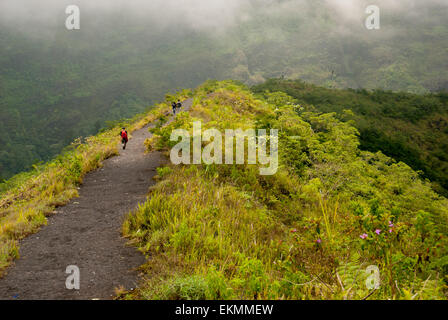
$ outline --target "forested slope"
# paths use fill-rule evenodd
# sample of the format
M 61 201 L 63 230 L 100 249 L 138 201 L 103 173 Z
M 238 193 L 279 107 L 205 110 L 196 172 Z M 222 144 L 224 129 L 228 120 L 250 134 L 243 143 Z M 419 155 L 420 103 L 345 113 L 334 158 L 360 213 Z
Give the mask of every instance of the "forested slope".
M 283 92 L 295 98 L 294 102 L 309 110 L 326 113 L 334 111 L 339 119 L 352 120 L 354 126 L 360 131 L 360 148 L 374 152 L 379 151 L 399 161 L 406 163 L 414 169 L 423 171 L 422 176 L 431 180 L 435 189 L 444 195 L 448 195 L 448 96 L 447 92 L 422 95 L 402 92 L 357 90 L 328 89 L 299 81 L 272 79 L 263 84 L 255 86 L 251 90 L 264 96 L 271 96 L 268 92 Z M 347 114 L 346 109 L 354 112 Z

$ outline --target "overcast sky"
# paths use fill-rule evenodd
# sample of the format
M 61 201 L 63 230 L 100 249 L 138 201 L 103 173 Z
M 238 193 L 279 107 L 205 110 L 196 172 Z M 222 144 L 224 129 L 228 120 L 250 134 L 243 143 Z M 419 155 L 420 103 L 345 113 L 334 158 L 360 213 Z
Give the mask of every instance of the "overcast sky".
M 328 9 L 343 22 L 358 21 L 366 16 L 364 12 L 367 5 L 375 4 L 388 13 L 418 16 L 420 14 L 424 14 L 424 7 L 436 4 L 448 8 L 448 0 L 326 0 L 0 0 L 0 18 L 2 23 L 12 26 L 17 25 L 24 25 L 31 29 L 35 29 L 36 25 L 53 27 L 66 18 L 65 7 L 70 4 L 77 4 L 81 10 L 81 20 L 83 14 L 98 15 L 99 21 L 104 13 L 119 12 L 126 13 L 137 18 L 146 19 L 161 26 L 177 23 L 196 29 L 203 30 L 218 28 L 224 29 L 235 25 L 242 21 L 251 19 L 252 15 L 261 13 L 266 14 L 270 12 L 300 15 L 308 3 L 321 3 L 323 9 Z

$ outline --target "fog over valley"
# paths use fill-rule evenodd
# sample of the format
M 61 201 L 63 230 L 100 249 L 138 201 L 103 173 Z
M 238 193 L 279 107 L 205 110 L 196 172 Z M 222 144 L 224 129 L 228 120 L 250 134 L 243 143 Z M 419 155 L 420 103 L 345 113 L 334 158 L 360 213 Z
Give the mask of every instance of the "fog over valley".
M 364 11 L 371 2 L 366 0 L 170 0 L 58 1 L 2 0 L 0 4 L 0 115 L 0 125 L 11 128 L 16 147 L 4 145 L 1 172 L 6 177 L 34 162 L 47 159 L 58 152 L 76 137 L 92 134 L 109 121 L 127 117 L 142 111 L 170 91 L 177 88 L 194 87 L 208 79 L 236 79 L 252 86 L 273 77 L 298 79 L 332 88 L 356 88 L 398 90 L 420 93 L 442 90 L 448 87 L 447 76 L 447 1 L 427 1 L 407 0 L 393 1 L 381 0 L 374 2 L 380 9 L 380 30 L 368 30 L 364 24 L 369 15 Z M 80 8 L 80 30 L 66 30 L 65 23 L 69 15 L 64 12 L 69 4 Z M 44 141 L 39 137 L 44 130 L 51 132 Z

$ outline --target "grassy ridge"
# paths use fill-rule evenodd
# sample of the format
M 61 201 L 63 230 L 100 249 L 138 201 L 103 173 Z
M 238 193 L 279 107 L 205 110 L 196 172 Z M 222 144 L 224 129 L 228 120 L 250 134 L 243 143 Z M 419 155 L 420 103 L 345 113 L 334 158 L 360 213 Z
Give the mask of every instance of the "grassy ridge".
M 408 166 L 384 155 L 359 150 L 358 130 L 349 122 L 342 122 L 332 113 L 325 114 L 310 112 L 295 104 L 291 96 L 275 94 L 259 100 L 244 86 L 231 82 L 208 82 L 196 90 L 193 106 L 190 113 L 182 113 L 168 126 L 155 129 L 153 138 L 147 142 L 148 148 L 166 150 L 176 144 L 168 140 L 173 129 L 182 128 L 191 131 L 193 120 L 201 120 L 203 129 L 279 128 L 279 171 L 274 176 L 260 176 L 257 165 L 213 165 L 167 166 L 158 170 L 160 182 L 153 188 L 147 201 L 129 215 L 123 225 L 123 233 L 149 257 L 143 268 L 146 280 L 137 291 L 132 293 L 121 292 L 120 298 L 160 299 L 362 299 L 371 294 L 370 299 L 447 299 L 448 262 L 447 258 L 448 200 L 438 195 Z M 378 290 L 371 291 L 366 285 L 366 267 L 373 265 L 379 268 L 381 284 Z

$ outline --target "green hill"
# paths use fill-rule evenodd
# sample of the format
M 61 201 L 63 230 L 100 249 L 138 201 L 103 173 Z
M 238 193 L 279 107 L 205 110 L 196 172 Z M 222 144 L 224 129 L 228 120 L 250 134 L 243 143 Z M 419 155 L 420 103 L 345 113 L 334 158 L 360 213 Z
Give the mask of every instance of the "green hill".
M 160 182 L 150 191 L 148 201 L 129 215 L 123 226 L 123 233 L 149 257 L 144 267 L 146 283 L 134 293 L 122 293 L 122 298 L 175 299 L 361 299 L 371 294 L 370 299 L 446 299 L 447 266 L 448 200 L 436 194 L 429 183 L 424 181 L 405 163 L 396 161 L 379 152 L 361 151 L 357 130 L 352 123 L 339 120 L 335 113 L 314 112 L 295 105 L 292 97 L 275 93 L 256 98 L 243 84 L 228 82 L 207 82 L 195 91 L 193 107 L 189 113 L 181 113 L 170 125 L 153 129 L 154 137 L 147 141 L 148 150 L 169 150 L 178 142 L 169 140 L 174 129 L 184 129 L 191 134 L 193 121 L 202 121 L 202 130 L 213 128 L 222 132 L 226 129 L 279 129 L 279 169 L 275 175 L 259 175 L 259 165 L 233 164 L 169 165 L 158 170 Z M 378 290 L 370 290 L 366 285 L 368 265 L 378 267 L 381 283 Z

